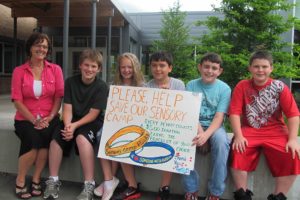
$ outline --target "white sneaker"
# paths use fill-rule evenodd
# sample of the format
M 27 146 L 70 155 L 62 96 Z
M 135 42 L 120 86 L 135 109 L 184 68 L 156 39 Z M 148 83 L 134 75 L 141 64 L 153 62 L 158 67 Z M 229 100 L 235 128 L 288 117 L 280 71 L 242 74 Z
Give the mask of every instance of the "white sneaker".
M 119 179 L 118 179 L 115 177 L 113 177 L 112 181 L 111 179 L 111 183 L 108 187 L 107 184 L 104 184 L 104 189 L 103 193 L 102 200 L 110 200 L 110 199 L 113 195 L 114 191 L 119 183 Z
M 102 182 L 98 187 L 94 189 L 94 192 L 95 196 L 100 197 L 103 195 L 104 187 L 104 182 Z

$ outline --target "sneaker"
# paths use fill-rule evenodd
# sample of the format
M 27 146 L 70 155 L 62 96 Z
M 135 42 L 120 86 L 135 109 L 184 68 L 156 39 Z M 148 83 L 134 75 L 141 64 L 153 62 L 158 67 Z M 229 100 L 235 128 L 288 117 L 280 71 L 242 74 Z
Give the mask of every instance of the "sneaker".
M 126 189 L 127 189 L 129 185 L 127 181 L 125 180 L 121 180 L 123 181 L 119 181 L 119 183 L 114 192 L 116 194 L 118 194 L 122 192 Z
M 189 193 L 189 192 L 185 194 L 184 199 L 185 200 L 198 200 L 197 193 Z
M 84 187 L 81 193 L 78 195 L 76 199 L 79 200 L 93 200 L 93 192 L 95 188 L 95 185 L 89 182 L 88 182 L 84 184 Z
M 234 199 L 237 200 L 252 200 L 253 193 L 249 190 L 247 188 L 246 192 L 243 188 L 242 188 L 238 189 L 238 190 L 234 192 Z
M 112 199 L 115 200 L 130 200 L 139 199 L 141 197 L 141 193 L 139 188 L 139 184 L 136 188 L 130 186 L 126 188 L 123 192 L 121 192 L 113 197 Z
M 102 182 L 98 187 L 94 189 L 94 192 L 95 196 L 100 197 L 103 195 L 104 187 L 104 182 Z
M 280 193 L 276 195 L 272 194 L 270 194 L 267 199 L 270 200 L 285 200 L 288 198 L 282 193 Z
M 104 192 L 103 190 L 102 200 L 110 200 L 110 199 L 112 196 L 115 190 L 118 185 L 119 181 L 120 180 L 115 177 L 113 177 L 110 187 L 108 187 L 104 182 Z
M 114 193 L 118 193 L 117 194 L 123 191 L 128 188 L 128 183 L 125 179 L 124 181 L 119 181 L 119 183 L 114 192 Z M 98 187 L 94 189 L 94 195 L 98 197 L 101 197 L 103 195 L 104 187 L 104 182 L 102 182 Z
M 60 186 L 61 186 L 61 182 L 59 181 L 54 181 L 54 179 L 50 178 L 45 182 L 46 186 L 43 197 L 44 199 L 48 199 L 52 198 L 54 199 L 58 198 L 58 194 Z
M 161 188 L 160 187 L 157 198 L 155 199 L 158 200 L 168 200 L 170 195 L 170 190 L 169 186 L 165 186 Z
M 268 194 L 267 200 L 275 200 L 275 195 L 274 194 L 270 194 L 269 196 Z
M 211 195 L 207 196 L 205 200 L 218 200 L 221 199 L 217 196 L 216 196 L 209 194 Z

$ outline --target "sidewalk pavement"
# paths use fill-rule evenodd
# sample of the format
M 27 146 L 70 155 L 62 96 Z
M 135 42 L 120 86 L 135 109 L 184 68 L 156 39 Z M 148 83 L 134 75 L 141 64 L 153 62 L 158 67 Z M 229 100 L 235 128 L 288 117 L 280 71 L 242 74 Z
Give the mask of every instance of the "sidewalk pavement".
M 14 192 L 16 174 L 11 174 L 0 172 L 0 200 L 12 200 L 19 199 L 15 196 Z M 59 196 L 59 200 L 75 200 L 77 195 L 81 192 L 82 188 L 82 184 L 80 183 L 71 182 L 67 181 L 62 181 L 62 185 L 60 189 Z M 146 192 L 142 192 L 142 196 L 139 200 L 154 200 L 156 196 L 156 193 Z M 183 197 L 179 195 L 172 195 L 169 200 L 179 200 L 183 199 Z M 36 200 L 43 199 L 42 197 L 33 197 L 32 200 Z M 95 198 L 95 200 L 102 200 L 99 198 Z M 29 184 L 30 180 L 28 177 L 28 182 Z
M 10 96 L 8 95 L 0 95 L 0 125 L 1 125 L 0 129 L 5 130 L 10 129 L 8 128 L 13 127 L 13 121 L 15 113 L 15 109 L 13 104 L 10 99 Z

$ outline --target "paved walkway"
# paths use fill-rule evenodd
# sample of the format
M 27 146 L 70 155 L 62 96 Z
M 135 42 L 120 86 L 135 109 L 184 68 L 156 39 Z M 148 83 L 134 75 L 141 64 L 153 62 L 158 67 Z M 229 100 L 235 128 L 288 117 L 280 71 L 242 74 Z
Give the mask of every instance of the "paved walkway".
M 1 172 L 0 173 L 0 200 L 13 200 L 17 199 L 17 198 L 14 193 L 14 189 L 15 181 L 16 176 L 13 174 L 9 174 Z M 62 200 L 75 200 L 77 195 L 81 192 L 82 186 L 82 184 L 73 182 L 63 181 L 61 186 L 59 195 L 60 195 L 59 199 Z M 146 192 L 142 192 L 142 196 L 139 200 L 154 200 L 156 195 L 155 193 Z M 180 200 L 184 198 L 178 195 L 176 196 L 171 196 L 170 200 Z M 33 197 L 35 198 L 30 198 L 33 200 L 44 199 L 41 197 Z M 95 200 L 100 200 L 99 198 L 95 198 Z M 31 182 L 30 181 L 29 177 L 27 182 Z
M 3 130 L 7 130 L 11 129 L 12 126 L 13 128 L 13 122 L 15 111 L 14 105 L 13 104 L 10 100 L 10 96 L 8 95 L 0 95 L 0 129 Z

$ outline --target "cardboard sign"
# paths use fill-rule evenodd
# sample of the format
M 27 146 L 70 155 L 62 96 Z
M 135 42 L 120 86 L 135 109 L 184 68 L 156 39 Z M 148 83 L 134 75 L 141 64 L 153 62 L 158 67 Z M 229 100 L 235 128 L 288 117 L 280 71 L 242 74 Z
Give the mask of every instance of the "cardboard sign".
M 99 157 L 116 161 L 167 171 L 184 174 L 188 174 L 194 169 L 195 155 L 195 146 L 192 146 L 192 139 L 196 136 L 197 132 L 201 101 L 201 94 L 184 91 L 171 90 L 140 87 L 118 86 L 111 86 L 108 99 L 98 156 Z

